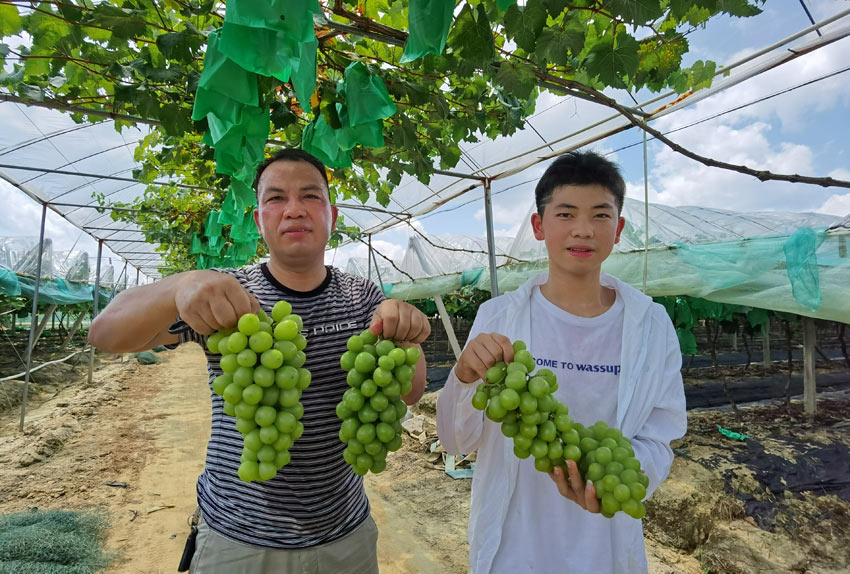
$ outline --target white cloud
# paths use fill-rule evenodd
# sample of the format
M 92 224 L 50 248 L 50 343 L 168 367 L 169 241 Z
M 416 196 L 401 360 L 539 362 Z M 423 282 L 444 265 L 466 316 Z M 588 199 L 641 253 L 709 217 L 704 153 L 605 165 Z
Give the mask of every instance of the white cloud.
M 709 167 L 655 143 L 651 157 L 651 200 L 670 205 L 695 205 L 742 211 L 776 210 L 797 211 L 812 209 L 818 204 L 821 191 L 812 191 L 810 186 L 775 181 L 761 182 L 754 177 L 719 168 Z M 771 140 L 771 126 L 763 121 L 737 127 L 714 123 L 709 133 L 687 130 L 677 134 L 676 142 L 699 155 L 760 170 L 789 174 L 813 174 L 813 151 L 805 145 Z M 643 198 L 642 184 L 632 184 L 629 196 Z
M 814 211 L 843 217 L 850 214 L 850 191 L 842 194 L 834 194 L 827 198 L 823 205 Z M 845 180 L 850 180 L 850 170 L 839 168 L 828 174 L 833 178 Z
M 850 39 L 843 39 L 805 55 L 713 95 L 688 108 L 681 109 L 657 121 L 655 125 L 663 131 L 682 126 L 749 102 L 756 101 L 788 88 L 841 69 L 846 65 L 846 53 L 850 46 Z M 723 123 L 734 124 L 748 121 L 778 119 L 781 123 L 783 131 L 800 132 L 806 129 L 808 119 L 813 113 L 832 110 L 836 107 L 850 105 L 850 96 L 846 88 L 846 80 L 841 74 L 735 111 L 723 116 Z M 752 51 L 748 50 L 735 55 L 730 63 Z M 687 132 L 700 131 L 705 128 L 693 127 Z

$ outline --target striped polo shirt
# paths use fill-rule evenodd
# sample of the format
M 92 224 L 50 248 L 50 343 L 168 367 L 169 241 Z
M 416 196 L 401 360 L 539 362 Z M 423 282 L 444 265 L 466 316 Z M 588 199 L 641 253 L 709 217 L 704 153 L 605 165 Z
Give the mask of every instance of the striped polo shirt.
M 327 278 L 320 286 L 310 292 L 296 292 L 279 283 L 264 263 L 237 269 L 217 270 L 234 276 L 258 301 L 268 314 L 277 301 L 285 299 L 303 320 L 303 333 L 307 339 L 305 367 L 312 373 L 312 382 L 302 395 L 304 433 L 290 449 L 291 461 L 270 481 L 245 483 L 237 475 L 244 440 L 235 427 L 235 419 L 222 411 L 223 399 L 211 392 L 212 380 L 222 373 L 219 364 L 220 355 L 206 353 L 212 402 L 212 426 L 204 470 L 198 479 L 197 494 L 204 519 L 211 529 L 231 539 L 253 545 L 277 548 L 303 548 L 331 542 L 353 531 L 371 513 L 361 479 L 341 457 L 345 446 L 338 438 L 340 423 L 334 409 L 347 388 L 345 373 L 339 366 L 340 355 L 346 350 L 346 339 L 368 327 L 373 313 L 384 297 L 372 282 L 328 266 Z M 192 341 L 204 344 L 206 338 L 188 328 L 180 334 L 180 342 Z

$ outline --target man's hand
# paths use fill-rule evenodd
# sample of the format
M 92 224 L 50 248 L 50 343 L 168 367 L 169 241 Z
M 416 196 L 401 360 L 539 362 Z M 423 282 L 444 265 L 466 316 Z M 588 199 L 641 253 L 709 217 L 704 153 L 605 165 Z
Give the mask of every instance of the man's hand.
M 599 500 L 596 495 L 595 485 L 589 480 L 586 484 L 581 477 L 576 462 L 572 460 L 567 460 L 567 477 L 562 468 L 557 467 L 549 473 L 550 478 L 554 481 L 557 486 L 559 493 L 566 498 L 574 502 L 586 510 L 592 513 L 600 513 L 600 507 Z
M 514 351 L 510 340 L 503 335 L 496 333 L 481 333 L 466 346 L 455 367 L 455 374 L 462 383 L 471 383 L 484 378 L 487 370 L 499 361 L 509 362 L 513 361 Z
M 420 343 L 426 339 L 430 333 L 430 324 L 426 316 L 414 306 L 398 300 L 386 299 L 378 306 L 373 315 L 369 330 L 376 335 L 399 342 L 414 344 Z
M 213 271 L 197 271 L 186 274 L 181 280 L 176 291 L 175 301 L 180 318 L 197 332 L 206 336 L 220 329 L 234 327 L 242 315 L 255 312 L 260 308 L 257 300 L 242 287 L 238 280 L 230 275 Z

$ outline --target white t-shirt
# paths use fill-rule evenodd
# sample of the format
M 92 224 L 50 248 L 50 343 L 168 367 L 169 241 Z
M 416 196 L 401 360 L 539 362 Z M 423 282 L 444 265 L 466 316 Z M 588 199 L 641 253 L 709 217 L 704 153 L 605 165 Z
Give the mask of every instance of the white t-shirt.
M 515 489 L 508 507 L 499 548 L 493 561 L 492 574 L 559 573 L 599 574 L 612 572 L 613 566 L 610 555 L 611 521 L 631 518 L 618 515 L 611 519 L 589 513 L 571 501 L 562 497 L 548 475 L 534 469 L 533 458 L 521 460 Z M 540 368 L 549 368 L 556 374 L 559 386 L 554 396 L 561 402 L 567 404 L 573 419 L 587 426 L 601 420 L 611 425 L 616 424 L 617 388 L 620 368 L 624 307 L 619 295 L 608 310 L 596 317 L 589 318 L 572 315 L 553 304 L 535 287 L 531 296 L 532 338 L 525 342 Z M 538 516 L 547 515 L 546 531 L 542 532 Z M 516 545 L 511 541 L 533 540 L 532 544 Z

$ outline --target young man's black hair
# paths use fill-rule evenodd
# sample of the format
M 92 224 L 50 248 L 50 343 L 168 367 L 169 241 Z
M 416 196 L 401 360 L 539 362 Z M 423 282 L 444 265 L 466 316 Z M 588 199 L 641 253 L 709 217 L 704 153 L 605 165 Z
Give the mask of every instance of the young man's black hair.
M 283 148 L 276 152 L 271 156 L 262 162 L 258 167 L 256 176 L 254 182 L 254 189 L 259 193 L 259 182 L 262 174 L 269 165 L 278 161 L 301 161 L 309 163 L 319 171 L 329 189 L 329 185 L 326 167 L 321 161 L 309 153 L 297 148 Z
M 621 214 L 625 195 L 625 183 L 617 166 L 597 153 L 590 151 L 572 151 L 560 157 L 548 167 L 536 186 L 535 197 L 538 215 L 542 216 L 546 206 L 550 201 L 555 188 L 566 185 L 590 185 L 597 184 L 607 189 L 614 195 L 618 214 Z

